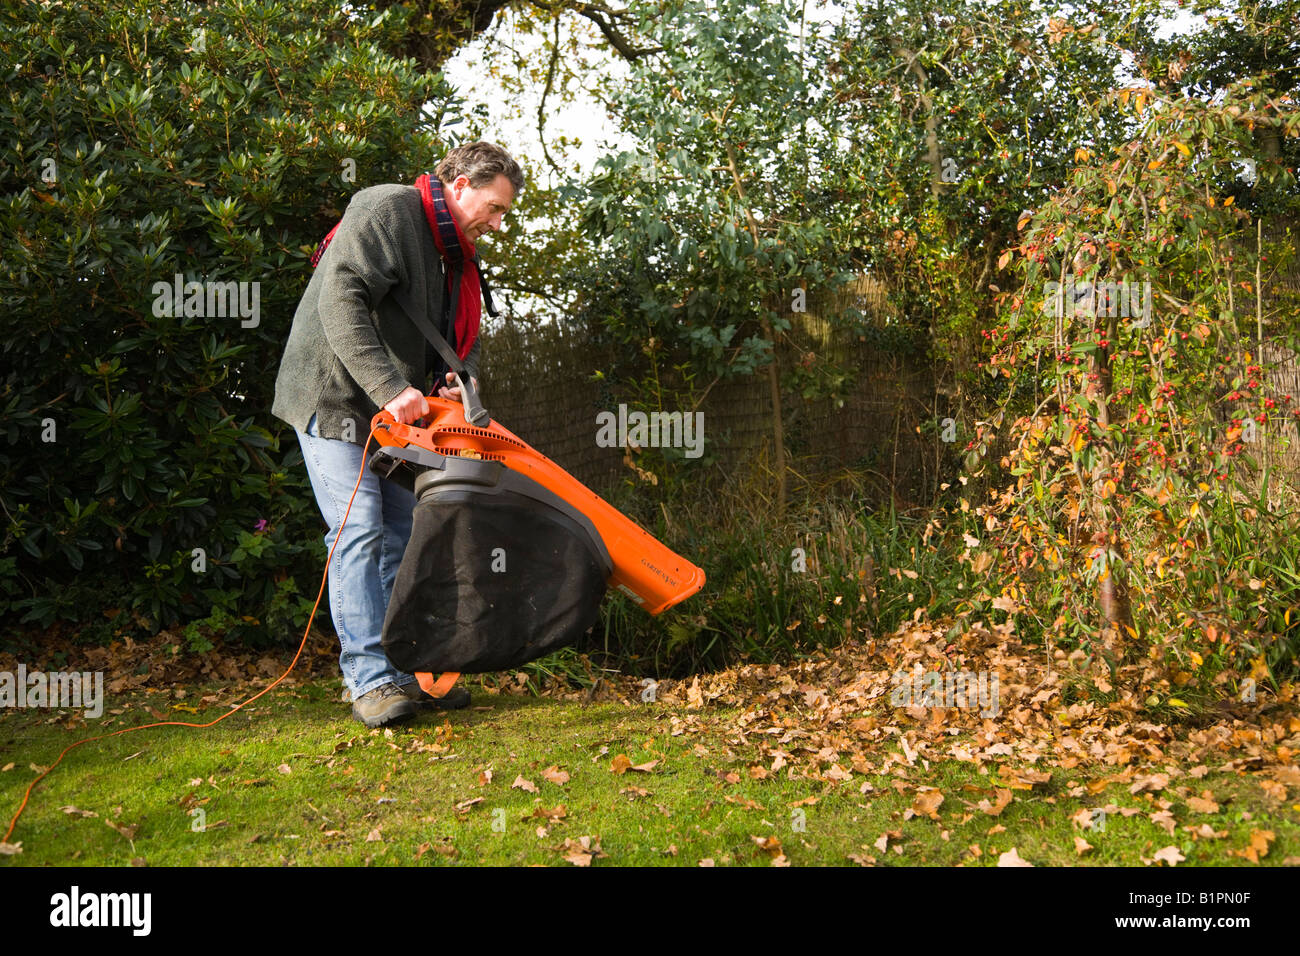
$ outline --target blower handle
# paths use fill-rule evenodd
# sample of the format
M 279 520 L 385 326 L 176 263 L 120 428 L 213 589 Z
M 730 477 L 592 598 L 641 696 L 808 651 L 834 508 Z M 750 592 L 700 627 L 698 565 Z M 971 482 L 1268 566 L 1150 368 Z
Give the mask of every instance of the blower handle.
M 465 421 L 469 424 L 482 428 L 487 428 L 492 421 L 477 392 L 468 376 L 463 377 L 459 372 L 455 372 L 455 380 L 461 391 L 461 397 Z

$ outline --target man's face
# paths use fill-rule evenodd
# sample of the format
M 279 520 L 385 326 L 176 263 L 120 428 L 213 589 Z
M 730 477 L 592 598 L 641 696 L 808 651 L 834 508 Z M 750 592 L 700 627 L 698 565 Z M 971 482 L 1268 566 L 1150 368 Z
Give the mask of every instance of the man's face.
M 497 175 L 493 181 L 481 188 L 470 186 L 468 176 L 460 175 L 443 192 L 449 209 L 469 241 L 474 241 L 487 232 L 499 230 L 504 215 L 510 207 L 514 196 L 513 186 L 504 175 Z

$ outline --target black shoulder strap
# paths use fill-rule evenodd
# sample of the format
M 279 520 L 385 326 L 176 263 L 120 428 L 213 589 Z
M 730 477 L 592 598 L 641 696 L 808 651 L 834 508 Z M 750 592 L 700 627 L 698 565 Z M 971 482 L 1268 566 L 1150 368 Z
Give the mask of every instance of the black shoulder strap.
M 494 304 L 491 294 L 491 290 L 487 281 L 485 268 L 480 258 L 475 254 L 474 261 L 478 271 L 480 286 L 484 306 L 489 315 L 494 318 L 498 317 L 499 313 Z
M 462 362 L 445 338 L 423 314 L 412 314 L 413 322 L 439 353 L 451 371 L 456 374 L 457 383 L 460 387 L 466 422 L 485 429 L 491 422 L 491 418 L 483 406 Z M 456 305 L 455 296 L 453 292 L 453 311 Z M 454 290 L 459 283 L 453 283 Z

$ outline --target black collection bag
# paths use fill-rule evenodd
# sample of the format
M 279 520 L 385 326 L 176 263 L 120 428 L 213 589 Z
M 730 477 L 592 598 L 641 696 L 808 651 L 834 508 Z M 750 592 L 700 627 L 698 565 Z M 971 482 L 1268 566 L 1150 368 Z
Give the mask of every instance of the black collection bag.
M 583 513 L 538 483 L 494 460 L 446 456 L 415 445 L 379 447 L 369 459 L 370 470 L 407 488 L 416 494 L 412 533 L 397 573 L 380 642 L 391 664 L 407 673 L 477 673 L 510 669 L 575 642 L 594 625 L 614 565 L 597 530 Z M 443 336 L 424 315 L 411 317 L 457 377 L 467 424 L 486 428 L 491 421 L 461 360 Z M 481 292 L 490 315 L 497 315 L 480 265 Z M 453 283 L 450 315 L 455 315 L 458 283 Z
M 587 517 L 539 484 L 496 461 L 445 456 L 414 446 L 381 448 L 371 457 L 371 469 L 412 489 L 417 496 L 411 537 L 397 574 L 383 629 L 382 645 L 392 665 L 406 672 L 488 672 L 513 668 L 576 641 L 594 625 L 613 565 L 601 538 Z

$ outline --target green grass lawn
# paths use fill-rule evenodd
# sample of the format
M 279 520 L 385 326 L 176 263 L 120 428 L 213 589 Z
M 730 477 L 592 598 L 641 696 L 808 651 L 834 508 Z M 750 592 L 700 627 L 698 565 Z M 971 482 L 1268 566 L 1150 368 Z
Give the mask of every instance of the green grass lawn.
M 160 727 L 78 747 L 38 786 L 13 835 L 23 852 L 0 858 L 0 865 L 574 865 L 945 865 L 993 865 L 1011 848 L 1033 865 L 1139 865 L 1170 845 L 1191 865 L 1276 865 L 1300 855 L 1300 806 L 1246 774 L 1216 769 L 1194 778 L 1172 765 L 1169 784 L 1155 792 L 1099 782 L 1118 768 L 1033 767 L 1045 780 L 1003 780 L 1000 760 L 982 768 L 956 760 L 896 767 L 888 774 L 849 772 L 846 779 L 815 779 L 761 757 L 756 743 L 737 734 L 728 709 L 707 706 L 683 729 L 686 708 L 662 703 L 577 703 L 545 698 L 488 695 L 475 687 L 472 709 L 426 716 L 397 728 L 369 731 L 351 719 L 331 680 L 282 687 L 210 730 Z M 0 807 L 6 827 L 33 776 L 73 740 L 151 719 L 142 710 L 149 704 L 170 719 L 210 719 L 221 711 L 210 707 L 189 715 L 166 692 L 134 695 L 125 713 L 74 725 L 50 711 L 6 711 L 0 722 Z M 1083 826 L 1095 807 L 1108 810 L 1095 827 Z M 1259 864 L 1228 851 L 1249 852 L 1253 834 Z M 187 705 L 216 686 L 191 690 Z M 1076 837 L 1093 847 L 1079 855 Z

